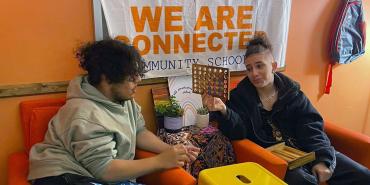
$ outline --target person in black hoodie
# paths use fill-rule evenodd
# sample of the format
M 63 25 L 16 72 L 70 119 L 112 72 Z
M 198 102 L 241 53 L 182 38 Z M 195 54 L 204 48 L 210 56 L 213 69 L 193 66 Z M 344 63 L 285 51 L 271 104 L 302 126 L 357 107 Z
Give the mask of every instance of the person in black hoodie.
M 205 94 L 202 97 L 203 104 L 212 112 L 212 116 L 216 118 L 219 123 L 219 127 L 223 134 L 232 140 L 247 138 L 253 141 L 263 147 L 268 147 L 283 141 L 289 146 L 293 147 L 306 152 L 315 152 L 316 160 L 306 165 L 292 170 L 288 170 L 284 180 L 291 185 L 297 185 L 316 184 L 327 181 L 330 184 L 334 184 L 338 185 L 345 184 L 370 184 L 370 170 L 359 164 L 333 148 L 328 137 L 323 130 L 323 119 L 301 90 L 299 84 L 283 74 L 276 71 L 277 65 L 272 56 L 272 49 L 270 44 L 266 37 L 256 37 L 248 43 L 245 57 L 245 61 L 247 76 L 238 85 L 235 89 L 231 91 L 230 100 L 224 104 L 221 99 Z

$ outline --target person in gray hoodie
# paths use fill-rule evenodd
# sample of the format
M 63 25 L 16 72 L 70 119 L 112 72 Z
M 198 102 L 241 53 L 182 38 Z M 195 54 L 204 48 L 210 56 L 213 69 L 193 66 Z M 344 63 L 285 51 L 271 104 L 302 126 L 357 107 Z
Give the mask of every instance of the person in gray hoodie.
M 80 75 L 70 82 L 67 92 L 67 99 L 66 103 L 51 120 L 43 142 L 34 145 L 30 151 L 29 173 L 28 179 L 35 185 L 110 184 L 132 184 L 137 177 L 159 170 L 182 166 L 197 157 L 200 148 L 180 145 L 171 146 L 163 142 L 145 128 L 145 124 L 140 107 L 134 100 L 137 85 L 145 71 L 141 56 L 135 48 L 116 40 L 103 40 L 85 44 L 76 52 L 76 56 L 82 68 L 87 71 L 87 75 Z M 135 148 L 138 148 L 157 153 L 154 157 L 137 160 L 134 160 Z

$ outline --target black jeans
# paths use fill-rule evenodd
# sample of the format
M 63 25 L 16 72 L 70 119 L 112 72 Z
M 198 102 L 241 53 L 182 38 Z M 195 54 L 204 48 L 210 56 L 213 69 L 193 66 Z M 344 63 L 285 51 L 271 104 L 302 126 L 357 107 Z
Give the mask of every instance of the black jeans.
M 337 164 L 333 174 L 331 178 L 326 182 L 330 185 L 370 185 L 370 170 L 339 152 L 336 152 L 336 160 Z M 290 185 L 318 185 L 318 179 L 312 174 L 310 169 L 306 166 L 303 167 L 297 168 L 292 170 L 288 170 L 285 177 L 285 181 Z
M 94 178 L 67 173 L 57 176 L 51 176 L 38 179 L 34 180 L 35 181 L 31 184 L 34 185 L 113 185 L 111 184 L 118 185 L 143 185 L 145 184 L 140 184 L 129 181 L 127 181 L 116 183 L 108 183 Z
M 82 176 L 74 174 L 67 173 L 57 176 L 51 176 L 38 179 L 34 180 L 35 181 L 31 184 L 34 185 L 93 185 L 93 183 L 98 183 L 104 185 L 108 185 L 108 183 L 104 182 L 94 178 Z

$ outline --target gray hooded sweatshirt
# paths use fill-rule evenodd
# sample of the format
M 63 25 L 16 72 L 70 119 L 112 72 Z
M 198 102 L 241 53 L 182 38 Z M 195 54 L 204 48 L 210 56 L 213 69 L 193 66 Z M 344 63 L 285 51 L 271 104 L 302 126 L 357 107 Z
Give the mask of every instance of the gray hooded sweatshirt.
M 116 159 L 132 160 L 135 156 L 136 134 L 145 128 L 145 123 L 139 107 L 134 100 L 130 100 L 126 101 L 122 104 L 115 103 L 109 100 L 94 87 L 88 83 L 86 76 L 79 76 L 70 82 L 67 92 L 67 102 L 51 120 L 43 142 L 34 145 L 30 151 L 29 176 L 29 180 L 50 176 L 57 176 L 65 173 L 69 173 L 101 179 L 103 172 L 111 160 Z

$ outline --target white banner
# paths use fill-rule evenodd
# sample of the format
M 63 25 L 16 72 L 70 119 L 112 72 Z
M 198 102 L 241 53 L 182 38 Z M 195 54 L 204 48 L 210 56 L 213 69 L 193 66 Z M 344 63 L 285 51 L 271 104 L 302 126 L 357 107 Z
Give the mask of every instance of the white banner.
M 196 63 L 228 68 L 232 71 L 245 71 L 244 61 L 245 45 L 255 33 L 262 33 L 267 34 L 273 46 L 273 53 L 279 67 L 283 67 L 285 63 L 285 56 L 290 12 L 291 0 L 134 0 L 101 0 L 110 37 L 119 39 L 136 46 L 146 61 L 146 68 L 148 72 L 146 78 L 187 75 L 191 74 L 191 64 Z

